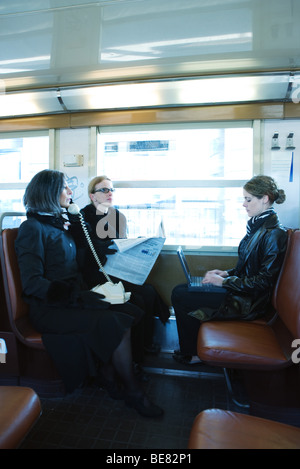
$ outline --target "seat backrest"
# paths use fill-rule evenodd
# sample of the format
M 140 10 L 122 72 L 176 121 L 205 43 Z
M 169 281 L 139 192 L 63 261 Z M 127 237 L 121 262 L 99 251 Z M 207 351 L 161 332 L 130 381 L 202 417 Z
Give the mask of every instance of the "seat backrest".
M 291 238 L 295 230 L 293 229 L 288 229 L 287 232 L 288 233 L 287 246 L 285 256 L 278 276 L 273 290 L 272 297 L 272 304 L 276 311 L 277 307 L 276 303 L 277 299 L 278 287 L 280 283 L 281 276 L 283 271 L 283 268 L 287 259 L 289 255 L 289 253 Z
M 289 241 L 285 257 L 274 293 L 273 299 L 273 303 L 279 316 L 294 338 L 300 338 L 300 230 L 295 230 L 289 234 Z
M 18 232 L 18 228 L 7 228 L 2 231 L 0 245 L 0 250 L 1 264 L 3 276 L 3 282 L 8 312 L 12 328 L 14 325 L 15 321 L 23 316 L 28 315 L 29 307 L 22 299 L 22 288 L 20 274 L 15 247 L 15 242 Z

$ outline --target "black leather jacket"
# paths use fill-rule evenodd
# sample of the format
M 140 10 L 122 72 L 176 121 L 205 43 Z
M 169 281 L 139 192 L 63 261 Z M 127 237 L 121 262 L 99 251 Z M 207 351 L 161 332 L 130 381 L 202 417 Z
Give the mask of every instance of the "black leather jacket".
M 237 267 L 228 271 L 229 276 L 224 280 L 223 285 L 228 291 L 227 297 L 218 312 L 218 320 L 224 315 L 224 319 L 233 319 L 253 320 L 264 315 L 271 302 L 271 295 L 284 258 L 287 244 L 287 231 L 279 222 L 277 215 L 275 213 L 268 217 L 261 227 L 251 236 L 247 239 L 245 238 L 241 241 L 238 252 L 239 260 Z

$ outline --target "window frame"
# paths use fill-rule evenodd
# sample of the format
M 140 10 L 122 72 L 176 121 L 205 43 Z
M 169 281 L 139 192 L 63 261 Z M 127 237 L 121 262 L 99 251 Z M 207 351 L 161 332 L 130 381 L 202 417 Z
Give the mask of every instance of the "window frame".
M 49 169 L 54 168 L 54 132 L 49 129 L 47 130 L 42 130 L 15 131 L 9 132 L 0 132 L 0 140 L 18 138 L 34 137 L 38 137 L 47 136 L 49 139 L 48 145 L 49 149 L 49 163 L 48 165 Z M 25 191 L 29 181 L 25 182 L 18 182 L 0 183 L 0 191 L 10 190 L 11 191 L 17 190 L 21 190 Z M 3 221 L 5 217 L 5 214 L 16 214 L 17 218 L 19 216 L 25 215 L 25 207 L 23 211 L 16 211 L 18 212 L 10 211 L 0 212 L 0 228 L 3 229 Z
M 52 143 L 54 141 L 54 137 L 50 130 L 34 130 L 30 131 L 24 131 L 2 132 L 0 134 L 0 139 L 2 140 L 6 139 L 19 138 L 34 137 L 49 136 L 49 169 L 54 167 L 53 162 L 54 164 L 53 151 L 50 150 L 54 147 Z M 9 190 L 16 189 L 25 189 L 29 181 L 28 182 L 6 183 L 0 183 L 0 190 L 11 189 Z
M 253 175 L 261 172 L 262 165 L 261 156 L 261 121 L 257 120 L 234 120 L 230 121 L 198 122 L 169 123 L 157 124 L 142 124 L 106 126 L 101 126 L 97 127 L 97 137 L 96 174 L 100 174 L 98 161 L 100 157 L 98 146 L 98 139 L 101 134 L 110 133 L 150 130 L 196 129 L 227 128 L 240 128 L 251 127 L 253 132 L 253 152 L 252 156 L 253 168 Z M 241 189 L 248 179 L 212 179 L 200 180 L 128 180 L 124 181 L 114 180 L 114 188 L 176 188 L 180 187 L 195 188 L 214 188 L 240 187 Z M 197 249 L 197 254 L 208 255 L 218 255 L 221 253 L 225 255 L 236 255 L 238 246 L 201 246 L 201 250 L 198 245 L 187 245 L 181 244 L 186 252 L 194 253 Z M 174 251 L 178 245 L 174 244 L 168 244 L 163 247 L 163 251 Z

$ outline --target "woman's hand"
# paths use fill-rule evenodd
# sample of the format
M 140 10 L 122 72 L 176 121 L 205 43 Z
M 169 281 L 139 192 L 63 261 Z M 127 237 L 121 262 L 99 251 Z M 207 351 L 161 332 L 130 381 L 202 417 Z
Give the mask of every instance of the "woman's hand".
M 210 283 L 217 286 L 222 286 L 224 278 L 228 277 L 228 273 L 227 271 L 223 271 L 216 269 L 206 272 L 206 273 L 203 280 L 203 283 Z

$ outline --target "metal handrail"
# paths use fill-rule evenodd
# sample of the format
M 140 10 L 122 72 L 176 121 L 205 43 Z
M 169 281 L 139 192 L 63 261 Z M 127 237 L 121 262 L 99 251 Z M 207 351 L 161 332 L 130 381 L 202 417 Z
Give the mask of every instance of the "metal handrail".
M 16 217 L 17 216 L 26 216 L 26 213 L 24 212 L 4 212 L 0 214 L 0 231 L 2 231 L 2 224 L 5 217 L 12 216 Z

